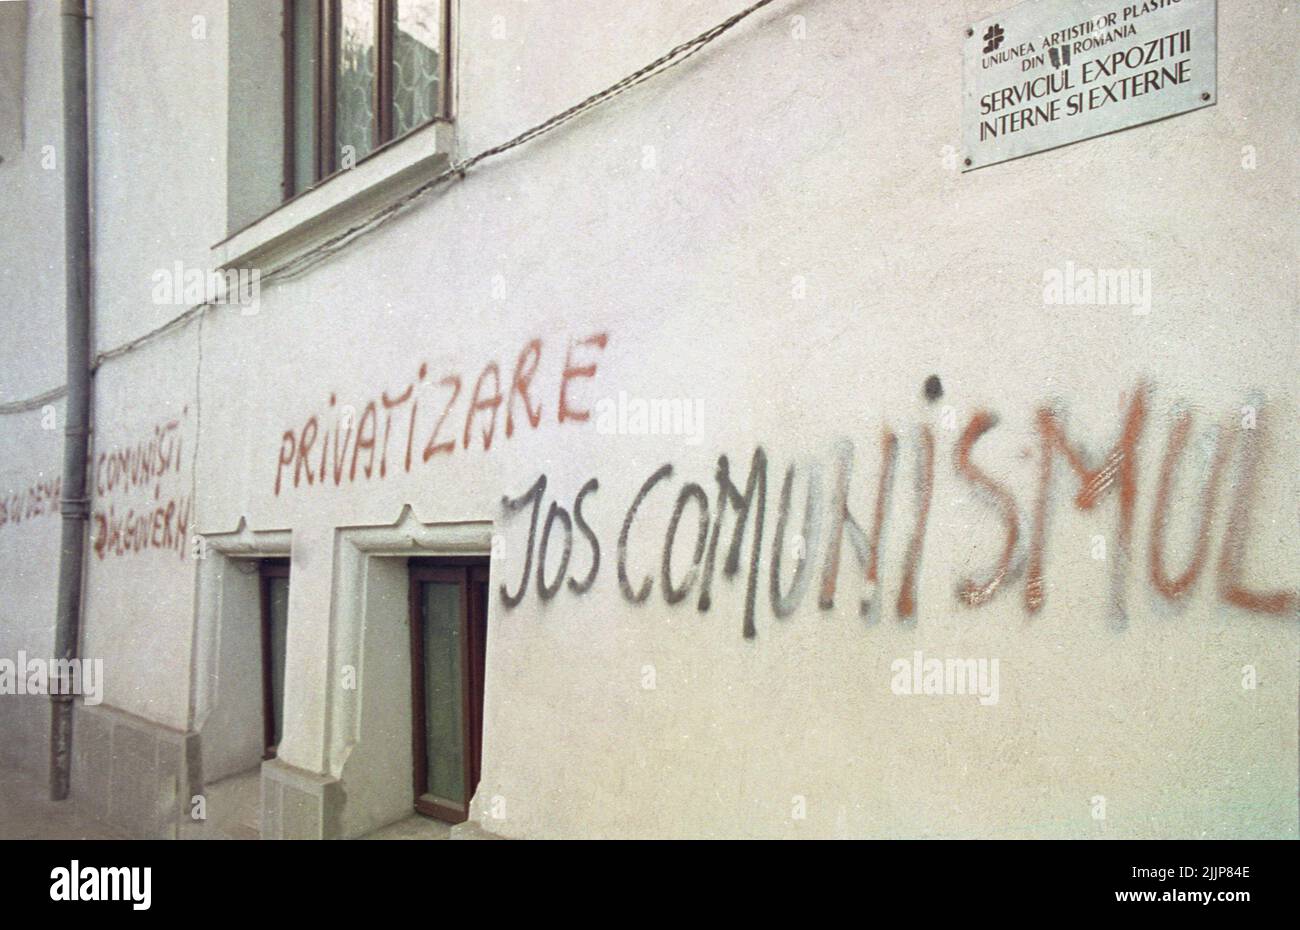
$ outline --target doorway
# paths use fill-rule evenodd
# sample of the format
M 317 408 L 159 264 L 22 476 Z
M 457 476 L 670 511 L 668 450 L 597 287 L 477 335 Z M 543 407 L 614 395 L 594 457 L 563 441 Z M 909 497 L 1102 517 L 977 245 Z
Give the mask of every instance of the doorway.
M 287 531 L 268 531 L 249 540 L 247 530 L 224 538 L 219 533 L 208 538 L 211 549 L 200 568 L 199 607 L 202 620 L 196 628 L 196 727 L 201 737 L 201 794 L 206 798 L 205 815 L 190 825 L 193 838 L 257 838 L 261 833 L 262 768 L 266 760 L 274 758 L 283 738 L 286 685 L 286 656 L 290 579 L 289 541 Z M 257 556 L 248 550 L 268 550 L 275 555 Z
M 284 681 L 288 611 L 290 563 L 288 559 L 263 559 L 259 564 L 260 609 L 261 617 L 261 651 L 263 760 L 274 758 L 283 733 Z
M 489 570 L 487 559 L 411 559 L 410 564 L 410 610 L 414 805 L 417 812 L 453 823 L 465 822 L 481 771 L 482 725 Z

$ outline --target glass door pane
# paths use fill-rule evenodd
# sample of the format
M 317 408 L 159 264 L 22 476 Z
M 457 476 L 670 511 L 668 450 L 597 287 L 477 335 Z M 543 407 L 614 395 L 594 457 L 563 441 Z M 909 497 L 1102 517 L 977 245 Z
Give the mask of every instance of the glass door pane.
M 426 792 L 463 809 L 467 802 L 465 781 L 464 674 L 463 664 L 462 585 L 451 582 L 424 582 L 421 589 L 424 657 L 424 696 L 426 765 Z

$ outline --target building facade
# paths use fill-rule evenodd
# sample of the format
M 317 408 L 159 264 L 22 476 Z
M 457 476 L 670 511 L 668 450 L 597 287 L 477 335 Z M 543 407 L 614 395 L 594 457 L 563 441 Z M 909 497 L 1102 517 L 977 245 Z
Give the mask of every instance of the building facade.
M 552 130 L 472 162 L 740 12 L 744 2 L 304 2 L 94 0 L 88 24 L 93 390 L 80 657 L 102 661 L 102 692 L 75 705 L 72 802 L 136 836 L 202 833 L 217 784 L 252 777 L 261 837 L 358 837 L 419 811 L 505 837 L 703 836 L 1296 837 L 1300 681 L 1297 549 L 1294 8 L 1275 2 L 1217 4 L 1217 78 L 1212 106 L 976 170 L 964 171 L 962 68 L 973 26 L 1011 3 L 777 0 Z M 3 3 L 3 358 L 0 368 L 0 657 L 53 654 L 65 402 L 60 5 Z M 0 695 L 0 764 L 48 777 L 50 697 Z

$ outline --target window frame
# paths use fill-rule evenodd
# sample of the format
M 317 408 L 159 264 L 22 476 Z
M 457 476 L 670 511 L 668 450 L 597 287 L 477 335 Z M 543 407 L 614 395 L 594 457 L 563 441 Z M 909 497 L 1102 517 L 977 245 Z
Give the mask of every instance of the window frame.
M 283 78 L 284 131 L 283 135 L 282 204 L 315 188 L 339 173 L 335 140 L 337 92 L 336 50 L 338 46 L 341 0 L 315 0 L 316 13 L 313 43 L 317 58 L 312 79 L 314 125 L 312 161 L 314 181 L 299 190 L 296 181 L 297 141 L 295 130 L 298 85 L 295 63 L 295 0 L 282 0 Z M 373 0 L 377 65 L 372 89 L 374 104 L 371 130 L 373 143 L 365 155 L 357 159 L 356 165 L 374 156 L 391 145 L 432 124 L 452 121 L 453 0 L 439 0 L 439 75 L 434 117 L 394 137 L 393 132 L 393 66 L 394 32 L 398 0 Z
M 411 658 L 411 706 L 414 809 L 418 813 L 454 824 L 468 820 L 469 807 L 481 777 L 481 766 L 489 575 L 489 559 L 481 557 L 439 557 L 408 559 L 409 587 L 408 624 L 410 628 Z M 461 702 L 462 755 L 465 796 L 463 807 L 428 793 L 428 736 L 425 693 L 425 660 L 422 586 L 424 582 L 456 583 L 460 586 Z
M 273 639 L 271 609 L 271 583 L 273 579 L 282 578 L 288 581 L 290 577 L 290 560 L 286 558 L 266 558 L 258 560 L 261 643 L 261 665 L 263 725 L 263 761 L 276 758 L 278 747 L 275 737 L 275 718 L 273 684 Z M 286 623 L 286 646 L 287 642 L 287 627 Z

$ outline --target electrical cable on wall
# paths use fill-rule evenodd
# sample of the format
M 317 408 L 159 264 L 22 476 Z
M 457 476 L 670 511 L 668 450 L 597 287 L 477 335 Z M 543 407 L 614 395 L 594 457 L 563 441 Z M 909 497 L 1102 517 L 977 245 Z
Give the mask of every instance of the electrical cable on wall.
M 774 0 L 757 0 L 749 6 L 683 43 L 646 65 L 580 102 L 503 142 L 456 162 L 403 197 L 349 228 L 266 273 L 261 281 L 290 280 L 297 277 L 406 210 L 431 192 L 463 178 L 471 170 L 486 160 L 499 156 L 563 125 L 643 82 L 680 64 Z M 125 355 L 171 332 L 186 326 L 215 304 L 203 303 L 189 308 L 167 322 L 123 344 L 96 354 L 91 369 L 96 369 L 105 362 Z M 28 399 L 0 404 L 0 415 L 26 412 L 63 396 L 65 388 L 60 386 Z

